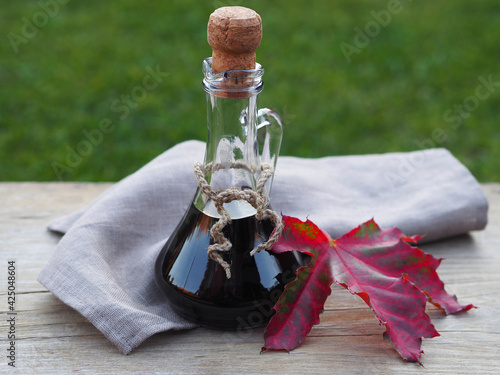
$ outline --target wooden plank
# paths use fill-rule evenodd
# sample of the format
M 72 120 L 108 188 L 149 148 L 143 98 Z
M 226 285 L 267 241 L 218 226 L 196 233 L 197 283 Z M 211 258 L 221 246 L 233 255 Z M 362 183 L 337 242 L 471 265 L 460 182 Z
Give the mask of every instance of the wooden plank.
M 483 184 L 490 203 L 490 222 L 486 230 L 422 246 L 425 251 L 446 259 L 438 270 L 449 290 L 458 295 L 461 302 L 474 304 L 480 307 L 465 314 L 446 316 L 430 305 L 428 311 L 441 337 L 423 341 L 425 368 L 403 361 L 389 343 L 382 339 L 383 329 L 363 302 L 340 287 L 334 287 L 319 325 L 314 327 L 305 343 L 290 353 L 274 352 L 259 353 L 263 342 L 261 328 L 247 333 L 213 331 L 201 329 L 184 332 L 168 332 L 155 335 L 128 356 L 124 356 L 79 314 L 59 301 L 36 282 L 36 278 L 60 238 L 46 231 L 46 225 L 58 216 L 68 214 L 84 206 L 111 185 L 83 183 L 0 183 L 0 309 L 2 316 L 0 323 L 0 351 L 6 354 L 8 346 L 6 279 L 7 260 L 15 259 L 18 275 L 16 309 L 18 313 L 16 325 L 16 370 L 9 368 L 5 355 L 0 356 L 0 373 L 45 374 L 87 373 L 96 374 L 197 373 L 229 373 L 267 374 L 288 373 L 319 374 L 392 374 L 396 373 L 469 374 L 497 374 L 500 363 L 500 271 L 500 184 Z

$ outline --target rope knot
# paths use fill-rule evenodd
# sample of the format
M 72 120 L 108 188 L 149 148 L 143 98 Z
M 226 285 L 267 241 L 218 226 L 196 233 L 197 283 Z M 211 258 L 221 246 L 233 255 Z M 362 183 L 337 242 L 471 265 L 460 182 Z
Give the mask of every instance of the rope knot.
M 256 190 L 246 189 L 243 190 L 233 187 L 223 190 L 215 191 L 207 182 L 204 177 L 207 172 L 212 171 L 216 171 L 225 168 L 220 164 L 214 164 L 210 163 L 206 165 L 198 162 L 194 164 L 194 173 L 201 191 L 212 201 L 221 218 L 214 224 L 210 230 L 214 243 L 208 247 L 207 251 L 210 258 L 217 262 L 224 268 L 227 279 L 231 278 L 230 264 L 222 258 L 221 253 L 228 252 L 232 249 L 232 243 L 226 238 L 222 232 L 223 228 L 232 221 L 230 215 L 224 207 L 224 203 L 229 203 L 235 200 L 243 200 L 247 202 L 256 209 L 255 218 L 260 221 L 268 219 L 274 224 L 275 228 L 270 237 L 264 242 L 260 244 L 250 252 L 251 256 L 264 249 L 270 249 L 274 243 L 278 240 L 283 230 L 284 225 L 279 214 L 271 209 L 267 208 L 267 198 L 265 194 L 265 186 L 270 177 L 274 174 L 273 168 L 268 164 L 260 163 L 260 168 L 261 172 L 256 186 Z M 230 165 L 231 168 L 243 168 L 255 173 L 255 167 L 248 167 L 244 162 L 235 162 Z

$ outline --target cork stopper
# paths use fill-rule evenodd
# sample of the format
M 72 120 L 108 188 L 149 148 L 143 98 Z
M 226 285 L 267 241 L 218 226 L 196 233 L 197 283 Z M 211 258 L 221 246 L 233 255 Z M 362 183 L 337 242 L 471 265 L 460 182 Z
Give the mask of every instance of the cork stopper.
M 262 36 L 262 24 L 260 16 L 253 10 L 239 6 L 229 6 L 220 8 L 214 11 L 210 16 L 207 29 L 207 40 L 213 50 L 212 57 L 212 71 L 217 74 L 229 70 L 240 70 L 255 69 L 256 57 L 255 51 L 260 44 Z

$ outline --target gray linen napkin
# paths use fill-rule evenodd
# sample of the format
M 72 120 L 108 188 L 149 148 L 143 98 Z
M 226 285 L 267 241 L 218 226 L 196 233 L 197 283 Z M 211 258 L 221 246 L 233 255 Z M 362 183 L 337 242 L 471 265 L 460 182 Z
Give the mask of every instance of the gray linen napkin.
M 61 300 L 82 314 L 126 355 L 154 333 L 174 329 L 189 329 L 195 326 L 176 315 L 154 282 L 154 264 L 158 254 L 190 203 L 196 187 L 193 171 L 193 163 L 204 159 L 204 142 L 188 141 L 171 148 L 136 172 L 108 189 L 86 208 L 49 224 L 49 230 L 65 233 L 52 256 L 37 280 Z M 432 149 L 414 152 L 374 155 L 327 157 L 315 160 L 283 156 L 279 159 L 270 200 L 275 210 L 304 220 L 306 216 L 335 238 L 373 217 L 382 228 L 397 226 L 407 235 L 426 234 L 424 240 L 430 241 L 484 228 L 487 222 L 488 203 L 479 185 L 470 172 L 445 149 Z

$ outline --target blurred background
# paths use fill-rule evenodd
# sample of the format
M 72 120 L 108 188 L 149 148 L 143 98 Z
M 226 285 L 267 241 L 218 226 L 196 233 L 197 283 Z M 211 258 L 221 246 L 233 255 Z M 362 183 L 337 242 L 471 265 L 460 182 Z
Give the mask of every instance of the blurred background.
M 203 59 L 212 53 L 206 41 L 206 26 L 210 13 L 219 6 L 240 5 L 255 9 L 262 16 L 264 32 L 256 60 L 265 67 L 265 88 L 260 97 L 260 107 L 271 107 L 283 116 L 284 138 L 281 154 L 305 157 L 409 151 L 433 147 L 447 147 L 481 182 L 500 181 L 500 123 L 500 2 L 488 0 L 411 1 L 325 0 L 308 1 L 280 0 L 173 1 L 103 0 L 0 0 L 0 179 L 6 181 L 116 181 L 128 175 L 170 147 L 187 139 L 206 139 L 205 94 L 201 86 Z

